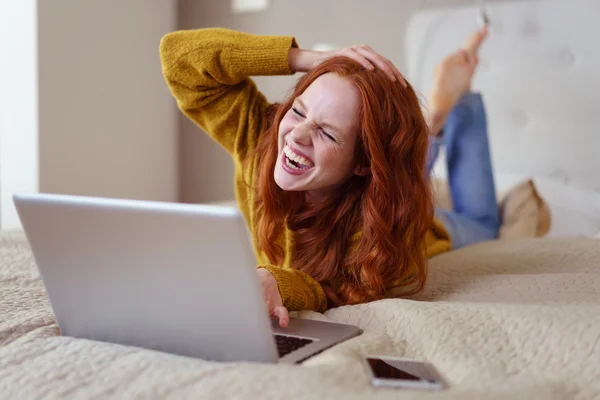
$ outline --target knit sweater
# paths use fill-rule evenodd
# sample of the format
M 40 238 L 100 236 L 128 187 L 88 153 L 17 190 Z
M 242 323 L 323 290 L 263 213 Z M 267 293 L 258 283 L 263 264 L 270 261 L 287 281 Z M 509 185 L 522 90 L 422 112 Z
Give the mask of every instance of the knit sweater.
M 236 166 L 234 179 L 236 199 L 250 231 L 254 232 L 254 204 L 255 162 L 244 164 L 245 156 L 255 148 L 259 136 L 265 129 L 265 112 L 269 104 L 266 98 L 257 88 L 250 76 L 281 75 L 292 75 L 287 59 L 290 48 L 298 46 L 295 38 L 286 36 L 260 36 L 219 28 L 202 29 L 172 32 L 163 37 L 160 44 L 160 55 L 164 77 L 181 111 L 227 151 Z M 285 255 L 282 265 L 273 265 L 265 254 L 255 246 L 258 267 L 266 268 L 272 273 L 277 281 L 284 306 L 291 310 L 307 310 L 324 311 L 327 307 L 326 295 L 320 284 L 310 276 L 291 267 L 295 248 L 293 234 L 288 227 L 284 227 L 284 233 L 280 239 Z M 426 253 L 428 258 L 451 249 L 448 233 L 435 218 L 425 238 Z

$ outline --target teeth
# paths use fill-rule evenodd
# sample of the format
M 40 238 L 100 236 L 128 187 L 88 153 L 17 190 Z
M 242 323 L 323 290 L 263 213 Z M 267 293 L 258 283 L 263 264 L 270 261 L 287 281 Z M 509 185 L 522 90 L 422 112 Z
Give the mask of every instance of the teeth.
M 305 158 L 295 153 L 286 145 L 284 148 L 284 152 L 289 159 L 295 162 L 307 167 L 311 167 L 313 166 L 312 162 L 311 162 Z
M 287 166 L 293 169 L 297 170 L 301 170 L 301 168 L 297 167 L 293 164 L 290 162 L 289 157 L 288 159 L 287 156 L 285 161 Z

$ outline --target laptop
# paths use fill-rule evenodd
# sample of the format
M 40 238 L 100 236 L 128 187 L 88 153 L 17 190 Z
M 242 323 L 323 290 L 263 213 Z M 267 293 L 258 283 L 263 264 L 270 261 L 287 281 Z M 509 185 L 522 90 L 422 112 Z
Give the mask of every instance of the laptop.
M 290 317 L 289 327 L 281 328 L 269 317 L 256 271 L 256 259 L 245 221 L 236 206 L 201 205 L 37 193 L 14 195 L 13 200 L 29 243 L 62 335 L 139 347 L 208 360 L 228 362 L 237 361 L 279 363 L 299 363 L 336 344 L 361 334 L 361 329 L 355 326 Z

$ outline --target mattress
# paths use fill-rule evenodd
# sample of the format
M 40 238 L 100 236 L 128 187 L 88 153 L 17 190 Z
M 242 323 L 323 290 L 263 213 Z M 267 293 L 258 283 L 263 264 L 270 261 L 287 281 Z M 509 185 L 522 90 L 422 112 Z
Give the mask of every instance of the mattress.
M 355 324 L 365 330 L 362 335 L 338 345 L 298 365 L 211 362 L 138 348 L 61 336 L 26 239 L 21 233 L 2 233 L 0 237 L 0 398 L 12 399 L 49 398 L 188 398 L 279 399 L 283 398 L 360 399 L 395 399 L 399 397 L 410 399 L 600 399 L 600 240 L 588 238 L 545 238 L 492 241 L 441 255 L 431 260 L 429 279 L 424 291 L 408 299 L 390 299 L 332 309 L 324 313 L 300 312 L 297 317 Z M 438 392 L 372 388 L 361 362 L 361 356 L 372 353 L 419 358 L 433 363 L 449 381 L 450 389 Z

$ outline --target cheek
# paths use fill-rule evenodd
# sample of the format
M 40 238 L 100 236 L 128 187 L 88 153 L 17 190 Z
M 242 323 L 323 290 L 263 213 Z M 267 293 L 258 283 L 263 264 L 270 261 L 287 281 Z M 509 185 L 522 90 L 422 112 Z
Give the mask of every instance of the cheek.
M 280 137 L 288 133 L 292 130 L 294 126 L 292 118 L 287 115 L 286 114 L 280 123 L 278 132 Z
M 347 170 L 353 168 L 353 152 L 342 151 L 328 147 L 322 147 L 318 154 L 317 159 L 320 160 L 320 164 L 327 167 L 328 170 L 333 171 L 341 175 L 345 175 L 347 172 Z

